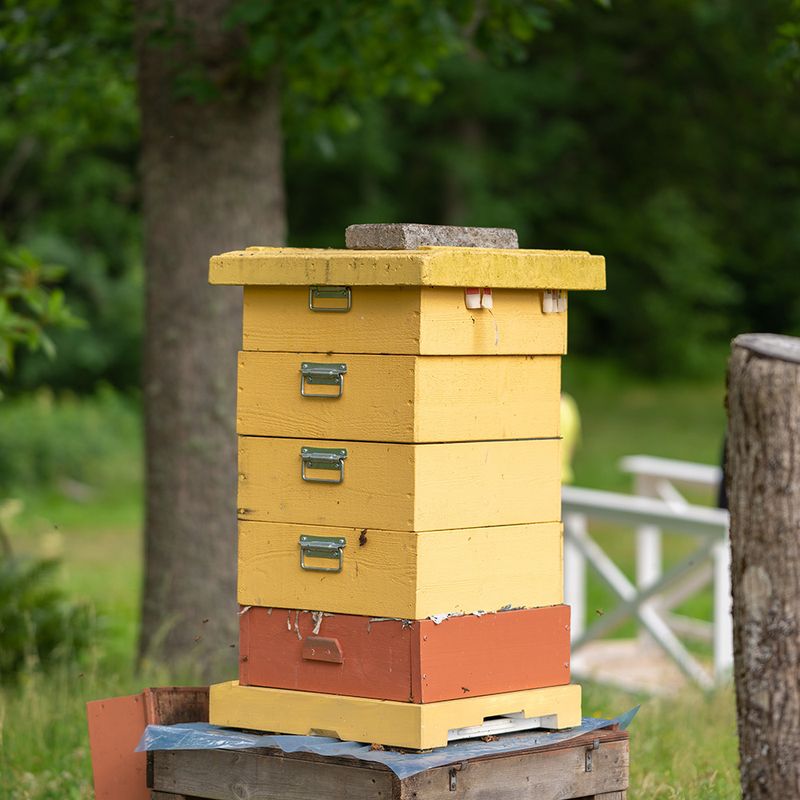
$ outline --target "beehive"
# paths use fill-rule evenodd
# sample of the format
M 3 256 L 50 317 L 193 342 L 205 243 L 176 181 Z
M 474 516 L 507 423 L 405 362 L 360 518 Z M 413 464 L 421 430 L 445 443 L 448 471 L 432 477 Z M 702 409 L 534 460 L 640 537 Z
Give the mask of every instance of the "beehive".
M 604 289 L 604 260 L 589 253 L 485 247 L 426 246 L 425 241 L 446 242 L 462 229 L 416 227 L 413 250 L 253 248 L 213 257 L 210 282 L 244 286 L 243 349 L 239 357 L 237 425 L 239 436 L 239 601 L 241 605 L 240 680 L 211 687 L 210 720 L 216 724 L 291 733 L 318 733 L 393 746 L 429 748 L 477 731 L 487 718 L 506 717 L 511 727 L 568 727 L 580 721 L 580 688 L 569 684 L 569 609 L 563 605 L 559 427 L 560 359 L 566 350 L 566 290 Z M 377 230 L 380 245 L 404 226 L 357 230 L 361 248 Z M 469 229 L 468 243 L 482 243 L 482 229 Z

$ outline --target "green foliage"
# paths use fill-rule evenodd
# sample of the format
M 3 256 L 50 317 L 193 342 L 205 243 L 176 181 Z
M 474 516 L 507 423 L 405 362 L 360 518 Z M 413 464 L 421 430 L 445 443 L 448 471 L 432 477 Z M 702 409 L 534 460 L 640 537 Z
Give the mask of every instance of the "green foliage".
M 357 221 L 403 220 L 513 226 L 526 246 L 587 249 L 607 255 L 609 290 L 573 298 L 581 310 L 571 318 L 571 349 L 617 359 L 629 368 L 660 375 L 704 371 L 729 337 L 748 328 L 800 334 L 800 107 L 790 80 L 798 62 L 798 0 L 618 0 L 614 2 L 493 0 L 476 3 L 412 0 L 281 3 L 233 0 L 228 24 L 241 42 L 233 65 L 200 60 L 181 74 L 180 92 L 203 100 L 209 91 L 259 102 L 265 75 L 277 68 L 283 90 L 289 225 L 293 244 L 341 245 L 344 226 Z M 0 234 L 14 247 L 25 247 L 43 262 L 67 266 L 63 289 L 68 304 L 89 326 L 52 333 L 61 358 L 22 354 L 14 377 L 18 390 L 44 383 L 90 392 L 101 379 L 126 388 L 137 384 L 142 323 L 142 288 L 139 215 L 135 168 L 138 141 L 130 5 L 119 0 L 13 1 L 0 9 Z M 177 25 L 167 2 L 164 17 L 167 27 Z
M 0 242 L 0 373 L 9 374 L 13 369 L 15 352 L 21 345 L 30 351 L 43 350 L 51 359 L 55 353 L 55 347 L 46 329 L 59 326 L 76 327 L 80 322 L 65 305 L 63 292 L 51 286 L 62 278 L 64 269 L 43 263 L 25 248 L 3 249 Z
M 87 321 L 85 328 L 61 329 L 51 335 L 60 355 L 54 362 L 41 355 L 20 354 L 14 382 L 19 389 L 45 382 L 89 391 L 102 377 L 127 387 L 138 383 L 138 342 L 141 335 L 141 283 L 138 272 L 140 231 L 135 173 L 138 127 L 134 87 L 131 4 L 116 0 L 70 0 L 69 4 L 53 0 L 9 0 L 0 7 L 0 237 L 14 251 L 25 249 L 41 261 L 66 267 L 60 286 L 72 311 Z
M 770 50 L 778 23 L 785 20 L 791 0 L 666 2 L 662 0 L 616 0 L 609 10 L 578 2 L 551 15 L 553 31 L 537 39 L 529 62 L 499 68 L 487 60 L 456 56 L 442 66 L 441 79 L 446 89 L 431 106 L 419 108 L 395 101 L 366 107 L 362 129 L 340 139 L 336 153 L 317 156 L 289 143 L 289 193 L 292 235 L 293 242 L 338 245 L 345 224 L 386 219 L 516 227 L 523 246 L 587 249 L 607 257 L 608 291 L 573 296 L 570 335 L 571 351 L 617 359 L 629 368 L 656 375 L 707 372 L 719 349 L 735 334 L 748 328 L 800 334 L 800 109 L 775 71 Z
M 535 33 L 548 28 L 550 9 L 561 4 L 558 0 L 497 0 L 469 2 L 449 0 L 391 0 L 379 4 L 365 0 L 317 0 L 288 4 L 263 3 L 258 0 L 235 0 L 228 18 L 228 26 L 243 34 L 248 45 L 240 51 L 239 78 L 246 83 L 263 81 L 271 70 L 278 70 L 283 80 L 285 124 L 303 145 L 312 142 L 329 155 L 336 147 L 329 135 L 350 132 L 361 126 L 363 103 L 391 97 L 428 105 L 443 89 L 440 66 L 456 54 L 481 52 L 497 63 L 524 58 Z
M 55 560 L 23 558 L 7 554 L 0 558 L 0 681 L 14 679 L 25 669 L 49 668 L 57 664 L 72 663 L 86 650 L 91 640 L 93 624 L 89 606 L 70 600 L 55 583 L 55 574 L 59 564 Z
M 787 14 L 788 18 L 779 24 L 773 50 L 777 67 L 787 78 L 792 83 L 800 85 L 800 0 L 793 0 Z
M 78 481 L 93 487 L 104 487 L 110 482 L 128 482 L 139 475 L 140 464 L 138 459 L 130 459 L 130 449 L 139 447 L 140 425 L 136 403 L 107 388 L 99 391 L 92 397 L 56 396 L 46 390 L 41 390 L 32 397 L 8 400 L 0 405 L 0 497 L 34 486 L 53 486 L 64 480 Z

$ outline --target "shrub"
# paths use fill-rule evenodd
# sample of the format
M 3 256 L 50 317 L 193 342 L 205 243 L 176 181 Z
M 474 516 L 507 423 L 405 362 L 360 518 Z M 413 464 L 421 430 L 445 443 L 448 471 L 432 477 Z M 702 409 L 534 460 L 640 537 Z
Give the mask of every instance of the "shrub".
M 36 559 L 7 555 L 0 558 L 0 680 L 5 681 L 17 677 L 24 669 L 39 666 L 46 669 L 55 665 L 73 662 L 86 650 L 90 642 L 93 627 L 93 617 L 89 606 L 71 599 L 55 585 L 54 576 L 59 562 L 49 559 Z

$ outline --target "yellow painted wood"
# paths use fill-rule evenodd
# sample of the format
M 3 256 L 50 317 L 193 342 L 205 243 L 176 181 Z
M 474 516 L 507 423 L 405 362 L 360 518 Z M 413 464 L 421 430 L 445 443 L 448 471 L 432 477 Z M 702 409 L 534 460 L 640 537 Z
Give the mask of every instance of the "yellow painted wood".
M 555 437 L 559 436 L 560 356 L 439 357 L 247 352 L 239 353 L 237 431 L 244 435 L 333 439 L 353 439 L 383 442 L 432 442 Z M 347 364 L 341 397 L 302 397 L 300 391 L 300 367 L 303 362 Z M 339 390 L 331 385 L 306 385 L 306 393 L 335 394 Z
M 494 611 L 506 607 L 532 607 L 554 605 L 563 602 L 563 574 L 561 524 L 553 523 L 437 531 L 423 533 L 240 521 L 239 526 L 238 573 L 238 600 L 241 605 L 307 609 L 347 614 L 408 619 L 421 619 L 444 613 L 468 613 L 479 610 Z M 307 572 L 300 567 L 299 535 L 337 536 L 346 539 L 341 573 Z M 309 560 L 313 566 L 334 567 L 331 560 Z
M 353 289 L 353 307 L 348 313 L 319 313 L 308 310 L 308 286 L 248 287 L 244 289 L 243 350 L 444 355 L 471 355 L 562 354 L 566 353 L 567 312 L 544 314 L 542 310 L 542 292 L 534 290 L 493 290 L 494 306 L 491 312 L 485 309 L 469 310 L 465 306 L 463 289 L 415 287 L 357 287 Z
M 446 746 L 450 729 L 479 725 L 490 716 L 521 712 L 525 718 L 546 717 L 545 726 L 561 729 L 581 724 L 581 688 L 575 684 L 423 704 L 417 704 L 289 690 L 241 686 L 236 681 L 211 685 L 209 722 L 215 725 L 304 735 L 321 734 L 348 740 L 419 749 Z
M 605 289 L 605 261 L 603 257 L 577 251 L 566 251 L 441 247 L 426 247 L 410 251 L 358 251 L 342 249 L 260 248 L 256 247 L 217 255 L 210 259 L 209 280 L 212 284 L 243 285 L 362 285 L 476 287 L 545 289 L 596 290 Z
M 543 439 L 430 444 L 405 444 L 256 437 L 239 437 L 239 513 L 240 519 L 391 530 L 423 531 L 554 521 L 560 520 L 560 439 Z M 308 483 L 301 479 L 300 449 L 304 447 L 347 448 L 343 483 L 337 484 Z M 330 479 L 335 473 L 321 470 L 311 474 Z

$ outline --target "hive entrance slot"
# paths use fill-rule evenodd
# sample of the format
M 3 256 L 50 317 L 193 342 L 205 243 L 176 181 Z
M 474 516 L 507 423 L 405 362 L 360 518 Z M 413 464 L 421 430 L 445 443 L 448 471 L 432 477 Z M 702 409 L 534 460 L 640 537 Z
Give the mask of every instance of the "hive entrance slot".
M 450 729 L 448 733 L 448 741 L 452 741 L 535 729 L 539 728 L 550 729 L 557 729 L 557 715 L 549 715 L 525 718 L 523 711 L 502 715 L 486 717 L 481 725 L 468 726 L 460 728 Z

